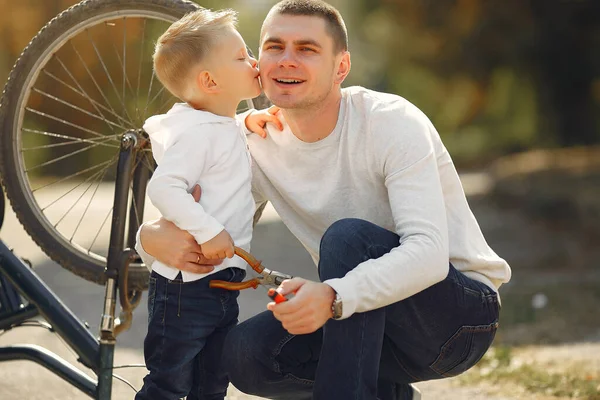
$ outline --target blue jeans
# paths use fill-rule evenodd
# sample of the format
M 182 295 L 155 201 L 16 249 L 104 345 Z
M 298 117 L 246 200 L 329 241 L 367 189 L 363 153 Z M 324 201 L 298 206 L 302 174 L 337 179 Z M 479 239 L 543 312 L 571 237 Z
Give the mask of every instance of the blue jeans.
M 209 281 L 213 279 L 240 282 L 245 276 L 245 271 L 237 268 L 228 268 L 199 280 L 188 282 L 183 282 L 180 274 L 172 281 L 152 272 L 150 277 L 148 295 L 148 309 L 149 319 L 148 332 L 144 342 L 144 356 L 149 373 L 144 379 L 144 385 L 134 399 L 173 400 L 187 396 L 188 400 L 224 399 L 229 382 L 226 372 L 222 369 L 221 358 L 224 341 L 227 334 L 238 322 L 239 307 L 237 303 L 238 291 L 208 288 Z
M 458 375 L 473 366 L 484 354 L 492 343 L 498 325 L 499 305 L 496 293 L 484 284 L 466 277 L 450 265 L 448 276 L 442 281 L 404 300 L 376 310 L 355 314 L 344 320 L 330 320 L 316 333 L 296 336 L 288 333 L 268 310 L 233 328 L 226 339 L 223 357 L 232 383 L 243 392 L 273 399 L 325 399 L 396 400 L 413 398 L 409 383 Z M 321 280 L 342 277 L 365 260 L 379 258 L 400 244 L 398 235 L 366 221 L 355 219 L 345 219 L 332 224 L 322 239 L 320 249 L 319 275 Z

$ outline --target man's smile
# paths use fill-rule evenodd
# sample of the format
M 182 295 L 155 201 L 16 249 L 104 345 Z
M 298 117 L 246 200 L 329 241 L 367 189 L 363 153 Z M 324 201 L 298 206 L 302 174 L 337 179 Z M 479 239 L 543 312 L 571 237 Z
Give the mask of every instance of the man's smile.
M 289 87 L 291 86 L 298 85 L 305 82 L 305 80 L 294 78 L 273 78 L 273 81 L 279 86 Z

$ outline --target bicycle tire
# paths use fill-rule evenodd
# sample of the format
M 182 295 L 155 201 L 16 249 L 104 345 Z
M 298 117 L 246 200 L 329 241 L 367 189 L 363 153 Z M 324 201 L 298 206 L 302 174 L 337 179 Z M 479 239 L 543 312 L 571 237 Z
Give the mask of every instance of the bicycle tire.
M 7 196 L 16 215 L 26 231 L 50 258 L 63 267 L 88 281 L 100 284 L 105 284 L 105 275 L 106 259 L 78 246 L 56 229 L 60 221 L 54 226 L 44 213 L 44 209 L 38 204 L 27 176 L 22 153 L 26 151 L 20 147 L 24 125 L 23 117 L 34 86 L 52 57 L 74 37 L 104 22 L 130 15 L 149 15 L 165 22 L 172 22 L 189 12 L 196 10 L 200 6 L 187 0 L 85 0 L 65 10 L 43 27 L 24 50 L 11 71 L 0 101 L 0 123 L 2 127 L 0 138 L 0 170 Z M 129 271 L 129 286 L 136 289 L 146 289 L 148 280 L 148 271 L 144 265 L 139 263 L 131 263 Z M 123 101 L 125 96 L 126 87 L 125 66 L 123 66 Z M 94 178 L 104 183 L 104 175 Z M 261 106 L 267 105 L 263 96 Z M 127 106 L 123 102 L 123 107 L 127 114 Z M 125 65 L 125 54 L 123 54 L 123 65 Z M 125 36 L 122 42 L 127 43 Z M 93 99 L 88 97 L 92 104 Z

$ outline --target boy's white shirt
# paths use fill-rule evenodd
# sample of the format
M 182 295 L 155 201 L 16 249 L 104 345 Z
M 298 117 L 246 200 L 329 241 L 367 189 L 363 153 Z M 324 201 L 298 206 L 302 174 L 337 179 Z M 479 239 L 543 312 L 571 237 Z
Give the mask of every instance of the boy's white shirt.
M 300 241 L 318 265 L 320 240 L 330 225 L 343 218 L 361 218 L 400 235 L 399 246 L 380 258 L 365 261 L 342 278 L 324 281 L 339 294 L 343 302 L 343 318 L 400 301 L 427 288 L 444 279 L 448 272 L 448 262 L 467 276 L 486 284 L 495 291 L 510 279 L 511 271 L 507 263 L 489 247 L 469 207 L 456 169 L 437 132 L 427 117 L 407 100 L 395 95 L 380 93 L 359 87 L 344 88 L 338 121 L 334 131 L 323 140 L 313 143 L 303 142 L 294 136 L 286 122 L 281 133 L 267 124 L 268 135 L 265 140 L 253 134 L 247 137 L 253 159 L 253 191 L 256 203 L 270 201 L 284 223 Z M 138 251 L 145 262 L 152 262 L 152 258 L 139 246 Z
M 146 121 L 143 128 L 150 136 L 153 155 L 158 165 L 148 185 L 147 193 L 151 201 L 164 218 L 171 221 L 181 229 L 188 231 L 200 245 L 213 238 L 224 229 L 229 233 L 237 246 L 249 252 L 252 233 L 252 222 L 255 206 L 251 192 L 251 160 L 248 150 L 246 137 L 238 120 L 195 109 L 186 104 L 177 103 L 166 114 L 153 116 Z M 184 282 L 195 280 L 229 267 L 245 268 L 246 262 L 238 256 L 225 260 L 209 274 L 197 274 L 181 271 Z M 153 270 L 168 279 L 174 279 L 180 270 L 157 261 L 146 263 Z M 195 202 L 190 192 L 197 183 L 201 186 L 202 195 L 199 203 Z M 139 236 L 135 248 L 140 251 Z

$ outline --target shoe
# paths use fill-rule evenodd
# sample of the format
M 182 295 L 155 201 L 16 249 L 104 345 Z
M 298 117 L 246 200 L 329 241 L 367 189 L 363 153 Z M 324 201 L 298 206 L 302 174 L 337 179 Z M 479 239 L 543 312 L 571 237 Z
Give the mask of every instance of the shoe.
M 410 386 L 413 392 L 413 396 L 412 399 L 415 400 L 420 400 L 422 399 L 422 395 L 419 389 L 415 387 L 415 386 L 411 384 Z
M 396 385 L 396 399 L 401 400 L 422 400 L 422 395 L 419 389 L 412 384 L 407 385 Z

